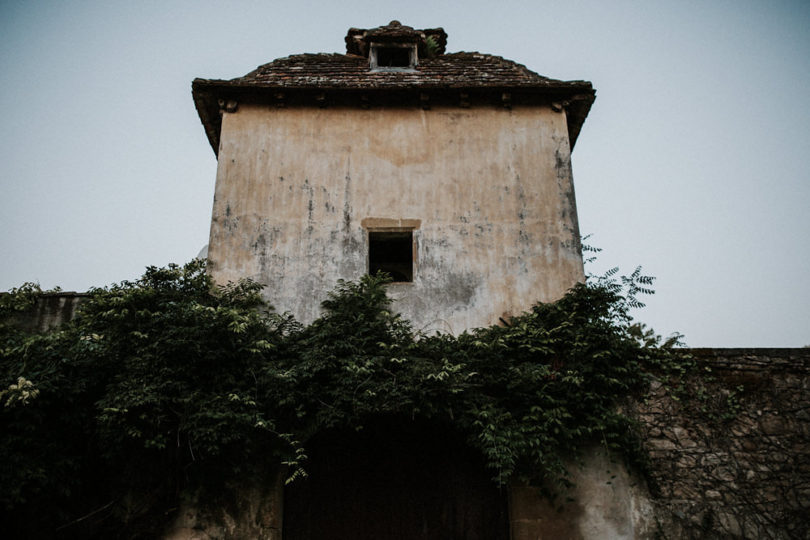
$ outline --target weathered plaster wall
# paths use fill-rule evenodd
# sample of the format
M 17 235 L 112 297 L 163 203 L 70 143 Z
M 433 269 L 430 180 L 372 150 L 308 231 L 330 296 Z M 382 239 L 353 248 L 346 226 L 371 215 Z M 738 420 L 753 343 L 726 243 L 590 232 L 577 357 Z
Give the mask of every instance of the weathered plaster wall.
M 228 500 L 222 501 L 200 500 L 198 495 L 189 497 L 181 503 L 175 514 L 174 520 L 169 524 L 162 538 L 166 540 L 222 540 L 231 539 L 282 540 L 283 492 L 283 475 L 280 471 L 271 469 L 238 486 L 229 486 L 227 493 Z
M 599 447 L 593 447 L 584 451 L 580 462 L 568 464 L 572 486 L 567 492 L 559 494 L 553 501 L 543 496 L 536 487 L 515 485 L 510 488 L 510 527 L 512 540 L 562 539 L 571 540 L 601 540 L 607 538 L 614 540 L 652 539 L 655 534 L 656 524 L 645 481 L 638 474 L 628 471 L 621 459 L 614 459 Z
M 690 379 L 686 390 L 701 400 L 675 400 L 658 385 L 651 400 L 639 404 L 639 417 L 645 432 L 645 445 L 650 455 L 651 485 L 660 538 L 683 539 L 770 538 L 810 538 L 810 349 L 692 349 L 703 377 Z M 708 374 L 715 380 L 705 380 Z
M 416 329 L 454 332 L 495 323 L 499 317 L 528 309 L 534 302 L 555 300 L 583 276 L 565 115 L 546 108 L 451 108 L 417 109 L 281 108 L 241 105 L 236 113 L 224 113 L 209 253 L 212 274 L 219 283 L 250 276 L 267 285 L 264 295 L 280 311 L 290 310 L 300 321 L 309 322 L 318 315 L 320 303 L 340 278 L 356 279 L 367 272 L 367 231 L 363 219 L 417 220 L 414 283 L 389 286 L 397 310 L 414 322 Z

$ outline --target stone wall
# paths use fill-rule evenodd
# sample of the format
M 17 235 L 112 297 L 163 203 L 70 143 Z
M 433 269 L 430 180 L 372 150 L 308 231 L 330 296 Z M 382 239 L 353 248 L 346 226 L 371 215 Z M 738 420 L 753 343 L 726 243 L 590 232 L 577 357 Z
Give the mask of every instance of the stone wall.
M 89 295 L 88 293 L 66 292 L 44 292 L 37 299 L 35 304 L 30 308 L 13 316 L 12 323 L 18 327 L 28 331 L 43 332 L 50 330 L 70 320 L 74 317 L 79 306 Z
M 683 391 L 697 399 L 681 400 L 665 391 L 661 384 L 653 384 L 653 397 L 640 405 L 638 411 L 650 460 L 649 474 L 651 497 L 658 523 L 658 537 L 666 538 L 810 538 L 810 362 L 810 348 L 800 349 L 691 349 L 701 376 L 692 376 Z

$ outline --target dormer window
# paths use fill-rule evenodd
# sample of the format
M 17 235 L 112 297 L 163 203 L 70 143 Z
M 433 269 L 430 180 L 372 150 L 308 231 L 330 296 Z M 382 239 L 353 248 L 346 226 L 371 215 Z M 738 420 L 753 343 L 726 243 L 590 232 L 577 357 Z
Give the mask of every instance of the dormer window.
M 410 43 L 372 43 L 370 48 L 369 59 L 370 69 L 380 71 L 398 71 L 413 70 L 417 63 L 417 49 L 416 44 Z
M 411 50 L 407 48 L 397 47 L 376 47 L 376 61 L 378 67 L 401 67 L 403 68 L 412 67 L 411 56 Z

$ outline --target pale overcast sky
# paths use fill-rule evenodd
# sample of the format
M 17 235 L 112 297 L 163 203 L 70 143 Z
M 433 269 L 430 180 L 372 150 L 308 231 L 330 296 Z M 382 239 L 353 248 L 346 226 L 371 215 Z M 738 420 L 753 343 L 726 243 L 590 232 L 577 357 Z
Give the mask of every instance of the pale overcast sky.
M 189 86 L 194 77 L 232 79 L 278 57 L 305 52 L 344 52 L 343 37 L 350 26 L 373 28 L 395 19 L 417 28 L 442 26 L 448 32 L 448 51 L 477 51 L 504 56 L 550 78 L 592 80 L 598 95 L 572 156 L 581 231 L 603 250 L 601 267 L 619 266 L 628 273 L 638 264 L 657 278 L 655 295 L 637 316 L 661 333 L 684 332 L 688 346 L 802 346 L 810 344 L 810 175 L 807 162 L 810 140 L 810 1 L 539 1 L 392 2 L 387 0 L 326 2 L 254 1 L 108 1 L 0 1 L 0 110 L 4 111 L 0 140 L 0 291 L 30 281 L 74 291 L 139 277 L 145 266 L 190 261 L 207 242 L 217 164 L 193 105 Z

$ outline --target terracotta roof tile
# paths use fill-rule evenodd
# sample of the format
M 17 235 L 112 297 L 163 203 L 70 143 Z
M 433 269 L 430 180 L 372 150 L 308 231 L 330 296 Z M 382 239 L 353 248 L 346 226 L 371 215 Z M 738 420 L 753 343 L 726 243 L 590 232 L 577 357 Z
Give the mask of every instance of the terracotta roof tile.
M 548 88 L 590 90 L 591 84 L 583 81 L 561 81 L 541 76 L 518 63 L 496 56 L 473 52 L 456 52 L 420 60 L 413 70 L 397 71 L 369 70 L 368 60 L 364 56 L 337 54 L 301 54 L 278 59 L 263 65 L 245 76 L 229 80 L 198 80 L 206 86 L 266 88 L 315 89 L 450 88 Z

